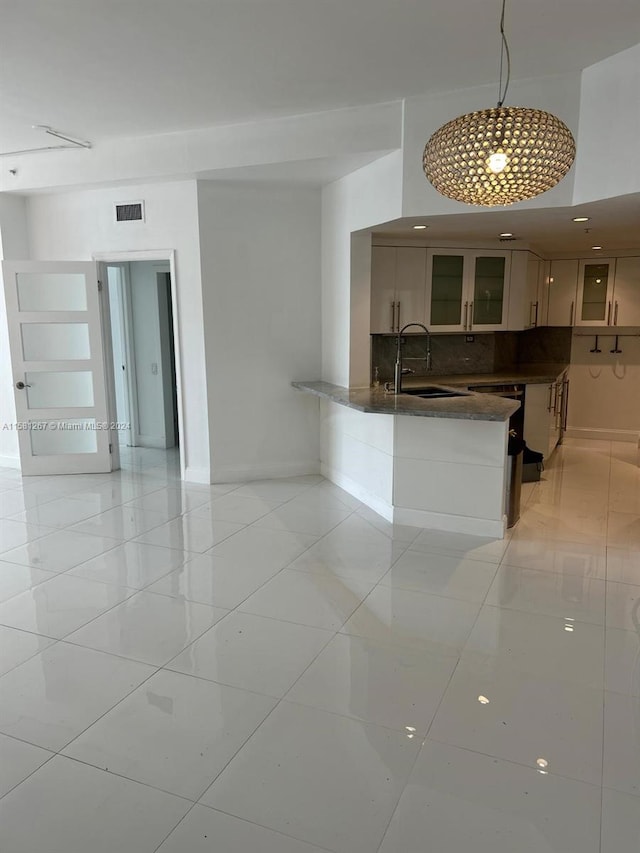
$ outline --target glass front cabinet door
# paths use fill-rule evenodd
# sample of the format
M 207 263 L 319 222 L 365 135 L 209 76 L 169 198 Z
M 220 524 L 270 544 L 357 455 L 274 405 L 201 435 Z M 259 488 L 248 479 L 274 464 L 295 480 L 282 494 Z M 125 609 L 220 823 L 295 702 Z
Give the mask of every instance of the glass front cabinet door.
M 465 254 L 460 250 L 429 250 L 427 258 L 427 325 L 431 331 L 460 331 L 465 323 L 464 311 L 468 312 L 468 300 L 466 296 L 465 265 Z
M 576 319 L 576 325 L 585 326 L 608 326 L 614 323 L 613 287 L 614 281 L 615 259 L 598 258 L 580 261 L 578 281 L 578 309 Z
M 511 255 L 504 252 L 465 250 L 432 249 L 428 251 L 427 266 L 427 324 L 431 331 L 492 331 L 505 329 L 507 325 L 507 302 Z

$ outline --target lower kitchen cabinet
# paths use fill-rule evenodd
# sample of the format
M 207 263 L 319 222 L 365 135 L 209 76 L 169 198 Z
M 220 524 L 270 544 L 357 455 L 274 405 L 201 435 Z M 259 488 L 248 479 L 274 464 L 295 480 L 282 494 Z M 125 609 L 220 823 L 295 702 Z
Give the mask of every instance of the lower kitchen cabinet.
M 564 373 L 557 381 L 543 384 L 527 384 L 525 394 L 524 429 L 524 438 L 529 448 L 535 451 L 541 452 L 546 460 L 550 457 L 557 445 L 561 441 L 563 432 L 566 426 L 566 416 L 568 400 L 568 382 Z

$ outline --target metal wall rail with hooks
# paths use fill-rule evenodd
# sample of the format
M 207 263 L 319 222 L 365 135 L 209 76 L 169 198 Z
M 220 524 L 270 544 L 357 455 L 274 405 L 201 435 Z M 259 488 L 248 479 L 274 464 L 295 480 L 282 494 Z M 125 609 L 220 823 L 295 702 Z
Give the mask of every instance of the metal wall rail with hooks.
M 613 337 L 623 338 L 627 337 L 632 338 L 636 338 L 640 337 L 640 333 L 626 333 L 604 332 L 606 333 L 599 332 L 597 336 L 599 338 L 610 337 L 615 338 Z M 576 337 L 593 337 L 595 333 L 591 332 L 577 332 L 573 334 Z

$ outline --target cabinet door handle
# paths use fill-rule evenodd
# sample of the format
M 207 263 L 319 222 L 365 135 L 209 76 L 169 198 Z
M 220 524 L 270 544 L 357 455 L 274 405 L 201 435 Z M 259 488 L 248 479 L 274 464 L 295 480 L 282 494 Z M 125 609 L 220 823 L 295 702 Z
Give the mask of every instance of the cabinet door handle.
M 572 326 L 574 325 L 574 313 L 575 303 L 576 302 L 572 301 L 570 307 L 570 320 L 569 325 Z
M 391 324 L 390 328 L 392 332 L 395 331 L 395 301 L 391 301 Z
M 472 329 L 473 321 L 473 317 L 474 303 L 475 302 L 471 301 L 469 307 L 469 317 L 468 330 L 471 331 Z
M 606 325 L 611 325 L 611 316 L 612 304 L 609 300 L 608 305 L 607 320 Z
M 614 318 L 613 325 L 617 327 L 618 319 L 618 301 L 615 301 Z
M 468 322 L 468 308 L 469 304 L 467 300 L 464 304 L 464 321 L 463 326 L 465 331 L 467 330 Z
M 563 407 L 562 430 L 567 431 L 568 413 L 569 385 L 569 379 L 565 378 L 563 384 L 563 401 L 562 399 Z
M 530 302 L 529 324 L 529 327 L 533 327 L 534 325 L 533 315 L 535 302 Z
M 534 324 L 533 322 L 534 327 L 538 327 L 538 317 L 539 303 L 537 300 L 534 304 L 535 308 L 534 319 Z
M 401 304 L 399 300 L 396 304 L 397 308 L 397 310 L 396 331 L 400 332 L 400 314 Z
M 552 409 L 552 398 L 553 384 L 549 384 L 549 396 L 547 410 L 550 413 Z

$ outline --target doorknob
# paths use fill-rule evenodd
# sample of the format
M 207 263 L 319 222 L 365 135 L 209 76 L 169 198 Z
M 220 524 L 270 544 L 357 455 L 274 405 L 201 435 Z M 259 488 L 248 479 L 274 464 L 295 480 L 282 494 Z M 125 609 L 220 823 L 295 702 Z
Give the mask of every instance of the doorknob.
M 15 387 L 20 390 L 22 390 L 26 387 L 31 387 L 31 385 L 27 383 L 21 382 L 23 381 L 20 381 L 16 382 Z

